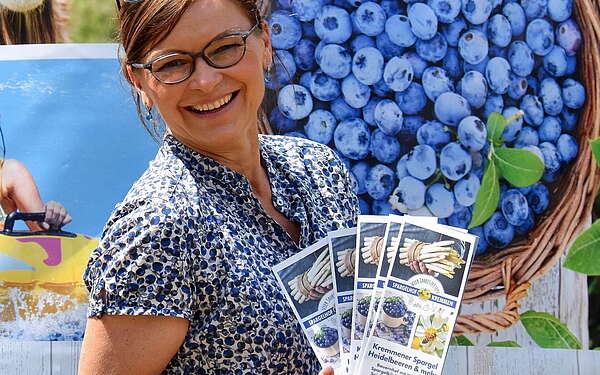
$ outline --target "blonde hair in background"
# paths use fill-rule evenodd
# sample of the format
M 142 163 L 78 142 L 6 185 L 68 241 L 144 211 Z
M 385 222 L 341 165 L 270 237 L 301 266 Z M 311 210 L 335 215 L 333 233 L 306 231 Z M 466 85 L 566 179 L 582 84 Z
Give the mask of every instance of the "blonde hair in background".
M 68 15 L 68 7 L 71 0 L 0 0 L 0 44 L 36 44 L 59 43 L 68 41 L 67 27 Z

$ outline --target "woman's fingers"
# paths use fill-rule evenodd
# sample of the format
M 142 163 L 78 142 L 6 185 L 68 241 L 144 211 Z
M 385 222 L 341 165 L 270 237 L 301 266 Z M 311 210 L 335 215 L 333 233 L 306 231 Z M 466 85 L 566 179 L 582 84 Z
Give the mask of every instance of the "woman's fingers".
M 68 213 L 64 206 L 58 202 L 52 201 L 46 202 L 45 211 L 45 217 L 44 222 L 48 225 L 43 225 L 47 230 L 50 227 L 54 229 L 58 229 L 64 225 L 68 224 L 72 221 L 72 217 Z
M 333 368 L 328 366 L 320 371 L 318 375 L 334 375 L 334 373 Z

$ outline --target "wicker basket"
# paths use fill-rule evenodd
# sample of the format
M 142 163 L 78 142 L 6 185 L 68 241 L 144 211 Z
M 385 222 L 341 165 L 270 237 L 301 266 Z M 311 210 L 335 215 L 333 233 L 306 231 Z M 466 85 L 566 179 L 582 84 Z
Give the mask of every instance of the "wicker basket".
M 574 0 L 574 14 L 580 26 L 583 36 L 583 44 L 578 57 L 579 78 L 586 88 L 587 98 L 585 106 L 580 114 L 576 137 L 579 143 L 579 154 L 576 160 L 551 189 L 551 194 L 555 199 L 555 203 L 540 220 L 536 228 L 525 238 L 515 243 L 510 247 L 499 252 L 476 260 L 472 266 L 464 294 L 463 303 L 475 303 L 506 297 L 506 304 L 503 310 L 481 314 L 462 315 L 458 317 L 454 332 L 458 334 L 466 333 L 494 332 L 507 328 L 519 320 L 518 300 L 526 296 L 531 283 L 544 275 L 557 261 L 584 227 L 591 212 L 600 181 L 600 170 L 592 156 L 589 141 L 600 136 L 600 4 L 595 0 Z

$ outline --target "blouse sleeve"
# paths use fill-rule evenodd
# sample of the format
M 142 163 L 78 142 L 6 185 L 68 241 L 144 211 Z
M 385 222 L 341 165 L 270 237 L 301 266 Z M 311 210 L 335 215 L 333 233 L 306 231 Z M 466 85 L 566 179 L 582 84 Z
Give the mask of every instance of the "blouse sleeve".
M 192 319 L 195 302 L 195 297 L 191 257 L 189 250 L 194 238 L 194 221 L 186 218 L 185 211 L 181 212 L 177 210 L 168 202 L 156 200 L 135 205 L 127 204 L 117 209 L 105 227 L 99 246 L 92 253 L 83 276 L 89 295 L 89 303 L 88 316 L 115 315 L 154 315 L 173 316 L 188 319 Z

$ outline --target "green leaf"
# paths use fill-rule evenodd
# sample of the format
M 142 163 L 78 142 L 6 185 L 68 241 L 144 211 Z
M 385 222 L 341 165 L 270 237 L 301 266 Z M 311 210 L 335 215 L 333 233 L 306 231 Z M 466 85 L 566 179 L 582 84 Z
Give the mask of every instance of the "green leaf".
M 488 118 L 487 123 L 487 137 L 490 142 L 494 144 L 498 145 L 503 143 L 502 134 L 504 129 L 507 125 L 506 119 L 499 113 L 493 111 Z
M 492 158 L 488 163 L 486 170 L 483 176 L 480 188 L 477 194 L 471 221 L 468 228 L 471 228 L 482 224 L 492 216 L 495 211 L 498 204 L 500 194 L 499 183 L 499 172 Z
M 600 220 L 596 220 L 589 228 L 579 235 L 577 236 L 570 249 L 563 264 L 564 267 L 587 275 L 600 275 Z
M 590 141 L 591 149 L 598 166 L 600 166 L 600 137 Z
M 543 312 L 530 311 L 521 314 L 520 320 L 530 336 L 540 347 L 545 348 L 582 349 L 582 345 L 579 341 L 560 320 L 550 314 Z
M 517 342 L 508 340 L 510 341 L 507 341 L 491 342 L 486 346 L 491 347 L 521 347 Z
M 511 148 L 496 148 L 494 152 L 496 163 L 503 177 L 512 184 L 519 187 L 526 187 L 534 184 L 539 181 L 543 174 L 544 170 L 544 164 L 538 156 L 528 150 Z
M 451 339 L 449 344 L 455 346 L 474 346 L 474 345 L 467 337 L 463 335 L 459 335 L 457 336 L 453 335 Z
M 597 347 L 591 350 L 600 351 L 600 347 Z

